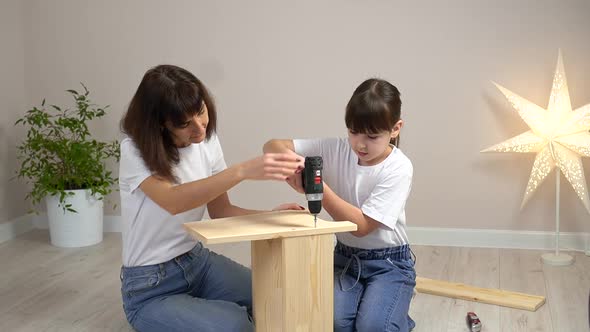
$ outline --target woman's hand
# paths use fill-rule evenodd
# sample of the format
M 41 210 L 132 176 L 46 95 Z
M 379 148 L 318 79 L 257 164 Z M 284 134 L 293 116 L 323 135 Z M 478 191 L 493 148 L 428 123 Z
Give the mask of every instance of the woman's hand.
M 272 209 L 272 211 L 291 210 L 305 210 L 305 208 L 295 203 L 284 203 L 286 204 L 282 204 Z
M 240 169 L 240 174 L 244 179 L 261 180 L 278 180 L 285 181 L 288 177 L 293 176 L 298 169 L 302 169 L 304 164 L 304 158 L 291 151 L 283 153 L 266 153 L 263 155 L 242 163 Z

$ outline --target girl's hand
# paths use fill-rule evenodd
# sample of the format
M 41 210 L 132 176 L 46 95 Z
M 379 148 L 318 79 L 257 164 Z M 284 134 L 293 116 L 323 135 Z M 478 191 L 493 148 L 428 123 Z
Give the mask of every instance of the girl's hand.
M 304 192 L 301 173 L 303 169 L 297 169 L 294 175 L 287 177 L 286 182 L 294 189 L 298 192 L 303 194 Z
M 282 204 L 272 209 L 272 211 L 289 210 L 305 210 L 305 208 L 295 203 L 284 203 L 286 204 Z
M 291 151 L 284 153 L 266 153 L 263 155 L 242 163 L 240 169 L 240 174 L 244 179 L 261 180 L 285 180 L 290 176 L 294 175 L 296 170 L 304 164 L 304 158 Z

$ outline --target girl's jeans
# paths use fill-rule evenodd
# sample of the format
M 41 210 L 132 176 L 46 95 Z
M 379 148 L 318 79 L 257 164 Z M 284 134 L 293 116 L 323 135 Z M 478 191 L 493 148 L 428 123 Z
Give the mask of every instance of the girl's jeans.
M 334 257 L 335 261 L 334 280 L 334 331 L 358 331 L 362 332 L 381 331 L 408 331 L 414 328 L 415 324 L 408 314 L 410 302 L 412 298 L 416 275 L 414 268 L 415 261 L 411 256 L 411 248 L 407 245 L 389 248 L 371 250 L 349 247 L 339 242 L 336 246 Z
M 253 325 L 250 318 L 252 305 L 251 280 L 250 270 L 227 258 L 210 251 L 199 243 L 190 251 L 162 264 L 134 267 L 122 267 L 121 272 L 123 306 L 128 321 L 138 331 L 253 331 Z

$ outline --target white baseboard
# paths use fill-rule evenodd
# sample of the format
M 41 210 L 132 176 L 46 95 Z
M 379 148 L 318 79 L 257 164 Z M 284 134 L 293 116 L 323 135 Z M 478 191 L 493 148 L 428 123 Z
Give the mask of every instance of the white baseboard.
M 551 232 L 478 229 L 436 228 L 420 227 L 409 227 L 408 232 L 410 243 L 417 245 L 495 248 L 506 248 L 551 250 L 555 248 L 555 234 Z M 21 234 L 36 228 L 47 229 L 48 225 L 46 214 L 34 215 L 30 214 L 20 217 L 6 223 L 0 224 L 0 243 L 12 239 Z M 581 233 L 561 232 L 560 237 L 560 248 L 567 250 L 581 251 L 590 256 L 590 233 Z M 105 215 L 103 228 L 105 232 L 122 232 L 121 216 Z
M 21 234 L 29 231 L 35 228 L 33 224 L 33 219 L 34 215 L 29 214 L 22 216 L 18 217 L 5 223 L 0 223 L 0 243 L 7 241 L 16 237 Z
M 121 220 L 121 216 L 109 215 L 104 215 L 103 220 L 103 232 L 122 232 Z M 48 220 L 46 214 L 40 214 L 36 216 L 35 215 L 33 220 L 33 224 L 35 228 L 44 229 L 48 229 Z
M 555 232 L 527 231 L 500 230 L 486 229 L 468 229 L 444 228 L 409 227 L 408 234 L 411 244 L 426 245 L 467 247 L 498 248 L 530 249 L 549 250 L 555 249 Z M 560 248 L 564 250 L 582 251 L 590 256 L 590 233 L 582 233 L 560 232 Z

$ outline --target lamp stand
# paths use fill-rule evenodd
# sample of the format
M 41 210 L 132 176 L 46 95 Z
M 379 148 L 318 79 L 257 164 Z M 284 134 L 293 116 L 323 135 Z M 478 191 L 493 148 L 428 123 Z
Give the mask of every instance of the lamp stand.
M 555 253 L 548 253 L 542 254 L 541 258 L 543 263 L 547 265 L 556 266 L 567 266 L 573 263 L 574 259 L 570 254 L 560 253 L 559 244 L 559 236 L 560 214 L 560 181 L 561 173 L 559 168 L 556 168 L 556 228 L 555 235 L 556 239 L 555 242 L 556 246 L 555 249 Z

